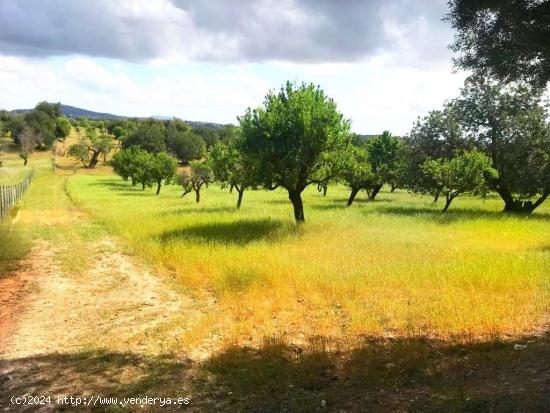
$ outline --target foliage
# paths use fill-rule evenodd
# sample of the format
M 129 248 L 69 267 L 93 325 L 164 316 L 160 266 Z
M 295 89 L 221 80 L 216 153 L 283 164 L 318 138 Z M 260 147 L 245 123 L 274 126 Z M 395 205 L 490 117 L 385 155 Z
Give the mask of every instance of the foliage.
M 451 159 L 456 152 L 469 149 L 469 143 L 465 138 L 459 114 L 455 107 L 452 103 L 447 103 L 443 109 L 431 111 L 427 116 L 416 121 L 407 139 L 407 143 L 403 148 L 403 157 L 405 161 L 398 170 L 398 185 L 415 192 L 422 192 L 426 188 L 435 187 L 436 183 L 432 181 L 430 176 L 425 174 L 422 169 L 423 163 L 429 159 Z
M 114 172 L 120 176 L 125 180 L 131 179 L 132 185 L 141 184 L 143 189 L 157 183 L 157 188 L 156 194 L 159 195 L 163 182 L 167 185 L 171 183 L 176 173 L 177 162 L 174 158 L 163 152 L 153 154 L 144 150 L 139 147 L 134 146 L 120 151 L 115 154 L 111 162 Z
M 57 137 L 61 139 L 65 139 L 69 134 L 71 130 L 71 125 L 69 121 L 66 117 L 58 117 L 56 120 L 56 129 L 55 133 L 56 137 Z
M 334 101 L 326 96 L 322 89 L 311 84 L 297 85 L 288 81 L 277 93 L 269 92 L 265 98 L 263 106 L 254 110 L 250 109 L 239 120 L 244 139 L 240 145 L 241 149 L 251 162 L 262 167 L 255 168 L 255 182 L 267 189 L 273 189 L 279 187 L 286 189 L 294 209 L 294 216 L 297 223 L 305 221 L 301 194 L 306 187 L 315 182 L 316 175 L 323 165 L 323 154 L 340 150 L 350 144 L 349 123 L 337 109 Z
M 203 126 L 193 127 L 193 132 L 197 135 L 201 137 L 203 141 L 206 145 L 209 148 L 218 142 L 220 138 L 217 129 L 209 127 Z
M 165 133 L 165 127 L 163 123 L 154 119 L 149 119 L 139 124 L 133 132 L 132 131 L 124 142 L 124 148 L 128 148 L 132 146 L 138 146 L 147 151 L 153 153 L 166 152 Z
M 346 205 L 351 206 L 358 192 L 362 190 L 367 190 L 378 184 L 378 179 L 374 172 L 370 163 L 370 158 L 368 150 L 362 146 L 350 146 L 345 154 L 343 156 L 344 162 L 339 174 L 339 181 L 352 190 Z
M 467 80 L 459 98 L 455 100 L 454 104 L 459 112 L 467 140 L 472 142 L 485 152 L 491 159 L 494 167 L 498 172 L 498 178 L 493 181 L 491 187 L 501 196 L 505 203 L 505 211 L 523 212 L 530 213 L 540 205 L 550 194 L 550 128 L 547 109 L 541 104 L 541 92 L 521 84 L 507 86 L 489 79 L 472 77 Z M 533 203 L 530 197 L 539 197 Z
M 62 116 L 59 104 L 52 104 L 45 102 L 40 102 L 32 111 L 24 115 L 24 120 L 26 125 L 34 130 L 34 131 L 40 138 L 40 145 L 46 148 L 50 148 L 57 139 L 64 139 L 70 130 L 67 123 L 58 119 Z
M 395 182 L 397 178 L 399 157 L 400 155 L 400 141 L 396 138 L 388 131 L 384 131 L 382 135 L 374 137 L 366 142 L 366 146 L 368 153 L 370 166 L 375 177 L 369 189 L 369 199 L 373 201 L 384 184 Z
M 183 189 L 182 197 L 191 192 L 191 191 L 195 191 L 195 199 L 198 204 L 200 201 L 200 193 L 201 189 L 204 185 L 208 186 L 209 183 L 213 182 L 214 178 L 212 170 L 209 162 L 191 161 L 191 171 L 183 171 L 179 177 L 179 182 Z
M 254 165 L 250 160 L 239 151 L 238 143 L 234 140 L 226 144 L 219 142 L 214 145 L 209 152 L 208 158 L 212 169 L 212 173 L 216 181 L 221 183 L 223 187 L 229 186 L 236 189 L 238 193 L 237 208 L 240 208 L 245 190 L 250 187 L 254 187 Z
M 77 131 L 80 135 L 78 143 L 71 145 L 68 150 L 68 154 L 80 160 L 87 168 L 94 168 L 97 164 L 99 160 L 99 156 L 102 155 L 106 158 L 113 146 L 113 135 L 108 134 L 106 130 L 99 130 L 92 126 L 89 126 L 85 128 L 78 127 Z
M 157 188 L 156 195 L 159 195 L 163 181 L 167 185 L 171 183 L 176 173 L 177 161 L 165 152 L 162 152 L 151 155 L 149 166 L 149 174 L 151 181 L 157 184 Z
M 166 140 L 168 149 L 185 165 L 188 165 L 191 160 L 199 159 L 203 156 L 205 149 L 205 143 L 201 136 L 194 133 L 191 127 L 184 122 L 178 119 L 170 121 L 166 130 Z
M 478 74 L 489 74 L 505 81 L 527 80 L 535 86 L 544 87 L 550 79 L 550 15 L 548 1 L 532 0 L 511 0 L 505 1 L 483 0 L 451 0 L 449 4 L 451 9 L 448 19 L 457 31 L 452 49 L 461 53 L 455 62 L 458 67 L 471 70 Z
M 14 143 L 19 144 L 19 137 L 27 125 L 26 124 L 24 115 L 15 115 L 10 118 L 6 123 L 4 127 L 6 131 L 10 133 Z
M 118 140 L 123 141 L 136 130 L 138 125 L 137 122 L 129 120 L 111 120 L 106 126 L 107 131 L 111 134 Z
M 458 154 L 450 159 L 443 158 L 437 159 L 429 159 L 422 164 L 422 171 L 431 178 L 428 182 L 432 182 L 434 186 L 424 188 L 424 191 L 433 195 L 441 193 L 445 196 L 446 202 L 442 212 L 446 212 L 452 201 L 460 195 L 469 192 L 478 192 L 485 193 L 487 186 L 487 180 L 493 179 L 497 176 L 497 172 L 491 166 L 491 160 L 483 153 L 477 150 L 473 150 Z

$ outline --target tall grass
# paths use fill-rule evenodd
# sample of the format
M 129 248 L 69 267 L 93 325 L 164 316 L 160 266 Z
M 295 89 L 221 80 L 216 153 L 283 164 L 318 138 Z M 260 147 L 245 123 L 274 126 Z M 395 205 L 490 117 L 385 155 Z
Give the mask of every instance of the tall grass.
M 471 198 L 458 199 L 445 216 L 431 200 L 403 192 L 382 193 L 379 200 L 371 203 L 361 200 L 349 209 L 344 206 L 348 191 L 342 187 L 331 187 L 325 198 L 312 188 L 304 196 L 307 224 L 298 228 L 292 222 L 291 207 L 284 192 L 251 191 L 246 193 L 241 211 L 235 209 L 236 196 L 213 186 L 205 190 L 199 205 L 190 196 L 181 198 L 178 187 L 166 187 L 157 198 L 151 190 L 142 191 L 116 177 L 77 175 L 69 179 L 67 188 L 71 198 L 111 231 L 123 237 L 134 251 L 176 278 L 178 284 L 201 302 L 205 316 L 191 329 L 188 339 L 202 340 L 214 333 L 227 343 L 257 343 L 267 337 L 277 337 L 295 343 L 317 336 L 352 344 L 370 337 L 401 337 L 424 336 L 441 338 L 470 339 L 513 336 L 532 332 L 540 327 L 549 308 L 550 276 L 550 216 L 548 205 L 529 218 L 501 215 L 501 201 L 494 196 L 483 200 Z

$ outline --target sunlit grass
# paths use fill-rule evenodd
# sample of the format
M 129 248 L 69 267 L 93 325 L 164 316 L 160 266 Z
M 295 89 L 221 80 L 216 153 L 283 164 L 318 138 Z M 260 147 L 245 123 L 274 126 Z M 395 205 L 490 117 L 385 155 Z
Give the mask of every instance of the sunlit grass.
M 375 203 L 361 201 L 349 209 L 345 207 L 346 188 L 331 187 L 326 198 L 312 189 L 305 193 L 306 224 L 298 229 L 291 220 L 291 208 L 284 192 L 251 191 L 246 194 L 241 211 L 235 209 L 236 196 L 213 186 L 204 191 L 201 203 L 197 205 L 192 197 L 181 198 L 177 186 L 165 187 L 158 198 L 150 190 L 142 191 L 116 177 L 78 176 L 69 178 L 68 189 L 71 197 L 95 218 L 126 240 L 135 252 L 177 276 L 178 284 L 196 296 L 211 295 L 217 304 L 206 319 L 208 326 L 195 326 L 206 334 L 221 326 L 225 342 L 255 342 L 267 336 L 300 341 L 305 337 L 323 336 L 350 343 L 369 336 L 419 336 L 466 339 L 524 334 L 539 328 L 549 307 L 550 279 L 550 218 L 547 207 L 528 219 L 500 214 L 501 202 L 495 196 L 484 200 L 470 198 L 458 199 L 445 216 L 431 200 L 401 192 L 383 193 Z

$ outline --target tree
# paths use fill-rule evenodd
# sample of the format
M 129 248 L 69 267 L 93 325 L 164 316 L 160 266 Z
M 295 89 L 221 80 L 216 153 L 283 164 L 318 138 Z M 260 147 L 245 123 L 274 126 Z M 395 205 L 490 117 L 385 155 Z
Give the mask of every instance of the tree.
M 369 156 L 369 162 L 376 179 L 372 181 L 372 186 L 369 190 L 369 200 L 373 201 L 380 190 L 385 183 L 389 183 L 395 180 L 398 164 L 400 145 L 400 141 L 396 138 L 388 131 L 384 131 L 381 136 L 377 136 L 367 141 L 366 146 Z
M 183 188 L 183 192 L 182 197 L 191 192 L 191 191 L 195 191 L 195 199 L 198 204 L 200 201 L 200 193 L 201 189 L 204 185 L 209 186 L 207 185 L 213 181 L 213 176 L 210 165 L 207 162 L 193 161 L 191 163 L 191 172 L 185 171 L 179 176 L 179 181 Z
M 163 152 L 159 153 L 150 155 L 151 157 L 149 164 L 150 169 L 149 174 L 151 180 L 157 184 L 157 188 L 156 195 L 159 195 L 161 187 L 163 181 L 167 185 L 171 182 L 175 175 L 176 171 L 177 164 L 176 160 L 166 153 Z
M 64 139 L 67 135 L 70 129 L 64 121 L 59 121 L 59 119 L 62 115 L 60 108 L 60 104 L 51 104 L 47 102 L 40 102 L 32 111 L 24 115 L 24 121 L 26 125 L 33 129 L 36 134 L 40 137 L 40 145 L 46 148 L 50 148 L 57 139 Z
M 205 144 L 201 136 L 194 133 L 191 127 L 184 122 L 178 119 L 170 121 L 170 122 L 167 128 L 166 135 L 166 139 L 168 148 L 184 165 L 188 165 L 191 160 L 199 159 L 203 156 L 205 149 Z
M 337 109 L 335 102 L 327 96 L 318 86 L 302 84 L 298 85 L 288 82 L 277 93 L 269 92 L 265 98 L 263 106 L 253 110 L 249 109 L 239 120 L 244 139 L 240 145 L 243 152 L 255 164 L 262 167 L 255 168 L 255 182 L 267 189 L 284 188 L 288 193 L 289 199 L 293 206 L 295 219 L 298 224 L 305 221 L 303 205 L 301 194 L 308 185 L 315 183 L 316 174 L 322 166 L 323 154 L 328 152 L 337 151 L 349 145 L 350 141 L 349 123 Z
M 136 185 L 138 183 L 136 179 L 136 163 L 135 161 L 138 156 L 138 152 L 142 152 L 145 153 L 145 151 L 137 146 L 133 146 L 132 148 L 124 149 L 114 155 L 110 162 L 114 172 L 126 181 L 131 178 L 132 182 L 132 185 Z
M 131 179 L 132 185 L 141 184 L 143 189 L 152 184 L 151 171 L 151 154 L 137 146 L 135 146 L 123 150 L 114 155 L 111 164 L 115 173 L 122 177 L 125 180 Z
M 19 135 L 20 155 L 24 162 L 24 166 L 26 166 L 28 162 L 28 156 L 33 152 L 40 141 L 39 137 L 33 129 L 27 126 L 23 130 Z
M 458 154 L 450 159 L 429 159 L 422 164 L 422 169 L 424 173 L 430 177 L 434 186 L 425 188 L 425 192 L 433 194 L 440 193 L 444 195 L 446 199 L 445 205 L 442 212 L 446 212 L 453 200 L 460 195 L 469 192 L 485 192 L 488 179 L 493 179 L 497 176 L 497 172 L 491 166 L 491 160 L 483 153 L 477 150 L 473 150 Z
M 105 158 L 113 147 L 113 136 L 108 134 L 105 130 L 99 130 L 94 127 L 90 126 L 86 129 L 78 128 L 78 132 L 80 136 L 78 143 L 71 145 L 68 150 L 68 154 L 78 159 L 88 168 L 94 168 L 97 164 L 99 160 L 99 156 L 103 154 Z
M 127 138 L 124 142 L 124 148 L 128 148 L 132 146 L 138 146 L 147 151 L 153 153 L 166 152 L 165 133 L 165 127 L 162 122 L 152 119 L 148 119 L 140 124 Z
M 219 134 L 218 130 L 212 127 L 204 126 L 198 126 L 193 128 L 193 132 L 197 135 L 201 137 L 203 141 L 206 145 L 209 148 L 219 141 Z
M 216 181 L 221 183 L 223 188 L 227 186 L 236 189 L 238 194 L 237 209 L 240 208 L 245 190 L 254 186 L 254 168 L 252 162 L 248 159 L 239 151 L 238 142 L 232 141 L 227 145 L 221 142 L 216 143 L 209 152 L 208 161 L 211 166 L 212 173 Z
M 402 147 L 402 161 L 397 170 L 399 184 L 404 187 L 414 192 L 422 192 L 426 188 L 434 188 L 437 184 L 431 180 L 431 176 L 425 174 L 421 167 L 427 159 L 450 159 L 459 151 L 470 149 L 471 143 L 465 138 L 460 116 L 456 106 L 451 103 L 447 103 L 442 110 L 433 110 L 425 117 L 416 121 L 406 141 L 406 145 Z M 437 191 L 434 195 L 436 202 L 439 195 Z
M 58 117 L 56 120 L 56 127 L 55 134 L 57 138 L 64 139 L 69 135 L 71 129 L 71 125 L 69 121 L 66 117 Z
M 364 147 L 350 146 L 346 153 L 343 156 L 343 165 L 339 174 L 339 181 L 351 189 L 351 193 L 347 202 L 347 206 L 351 206 L 353 203 L 357 194 L 362 190 L 366 190 L 373 187 L 374 184 L 378 182 L 371 165 L 369 161 L 369 155 L 368 150 Z
M 24 115 L 15 115 L 10 118 L 6 123 L 5 130 L 9 132 L 15 144 L 19 144 L 19 139 L 20 135 L 23 131 L 27 125 L 26 124 Z
M 507 82 L 523 79 L 529 81 L 533 86 L 544 87 L 550 79 L 550 8 L 548 0 L 508 0 L 504 1 L 486 0 L 449 0 L 450 12 L 446 17 L 457 31 L 452 49 L 460 54 L 454 63 L 460 68 L 472 70 L 479 75 L 491 75 Z
M 476 77 L 472 77 L 467 80 L 459 98 L 453 102 L 458 111 L 465 131 L 465 136 L 490 157 L 494 168 L 498 171 L 498 176 L 490 184 L 492 189 L 498 193 L 505 203 L 504 211 L 530 214 L 550 196 L 550 128 L 547 109 L 541 104 L 541 91 L 522 84 L 506 85 L 496 81 Z

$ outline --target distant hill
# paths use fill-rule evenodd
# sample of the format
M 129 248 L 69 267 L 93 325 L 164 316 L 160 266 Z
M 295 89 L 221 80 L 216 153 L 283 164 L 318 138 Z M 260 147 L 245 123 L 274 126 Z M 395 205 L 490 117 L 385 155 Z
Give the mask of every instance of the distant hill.
M 141 119 L 145 119 L 145 118 L 126 116 L 117 115 L 109 113 L 99 112 L 92 111 L 68 105 L 62 104 L 60 106 L 61 111 L 66 117 L 73 118 L 77 118 L 84 117 L 95 120 L 119 120 L 136 118 Z M 224 126 L 224 125 L 217 123 L 201 121 L 194 121 L 186 120 L 185 122 L 194 127 L 199 127 L 218 128 Z M 12 113 L 19 114 L 25 114 L 33 109 L 16 109 L 11 111 Z M 173 118 L 169 116 L 150 116 L 153 118 L 160 120 L 169 120 Z

